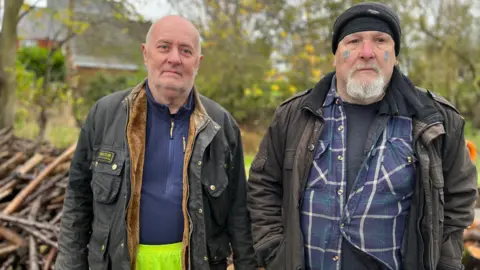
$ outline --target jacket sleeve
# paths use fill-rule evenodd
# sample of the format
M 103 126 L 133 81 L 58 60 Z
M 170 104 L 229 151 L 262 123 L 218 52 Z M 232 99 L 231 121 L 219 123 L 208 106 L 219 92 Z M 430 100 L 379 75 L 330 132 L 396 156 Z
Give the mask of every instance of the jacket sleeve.
M 88 253 L 87 245 L 90 237 L 91 223 L 93 217 L 92 200 L 93 196 L 90 184 L 92 176 L 90 166 L 92 158 L 93 118 L 96 106 L 94 106 L 87 117 L 86 121 L 81 129 L 75 152 L 71 162 L 68 182 L 63 207 L 58 245 L 58 254 L 56 262 L 55 269 L 64 270 L 84 270 L 89 269 L 87 257 Z
M 444 219 L 443 242 L 440 252 L 440 259 L 437 269 L 444 270 L 463 269 L 461 262 L 463 250 L 463 230 L 472 224 L 474 217 L 474 203 L 477 197 L 477 173 L 476 168 L 470 159 L 464 136 L 464 121 L 456 112 L 449 115 L 455 119 L 450 119 L 451 124 L 447 126 L 446 130 L 444 160 L 443 166 L 444 182 Z M 451 126 L 450 130 L 448 126 Z
M 250 168 L 248 184 L 248 205 L 252 220 L 252 231 L 253 239 L 259 265 L 265 266 L 275 257 L 276 251 L 283 240 L 282 209 L 282 174 L 284 146 L 280 138 L 282 132 L 279 127 L 279 115 L 277 110 L 272 121 L 265 134 Z
M 233 165 L 231 168 L 232 172 L 230 175 L 232 182 L 236 184 L 235 193 L 233 199 L 232 207 L 228 216 L 228 221 L 227 231 L 230 236 L 230 240 L 233 252 L 233 259 L 235 270 L 247 270 L 255 269 L 256 265 L 255 255 L 253 247 L 251 229 L 251 222 L 249 213 L 246 204 L 246 180 L 243 150 L 240 130 L 236 127 L 236 148 L 233 152 Z

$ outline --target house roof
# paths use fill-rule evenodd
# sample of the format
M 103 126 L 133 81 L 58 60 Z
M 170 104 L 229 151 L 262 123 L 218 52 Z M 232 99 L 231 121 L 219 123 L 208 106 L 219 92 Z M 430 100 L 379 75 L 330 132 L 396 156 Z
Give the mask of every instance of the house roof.
M 77 35 L 71 40 L 72 48 L 72 58 L 74 65 L 81 67 L 91 67 L 133 70 L 138 69 L 142 62 L 141 44 L 144 40 L 149 27 L 150 23 L 117 18 L 110 16 L 100 16 L 97 14 L 77 12 L 76 15 L 78 21 L 89 22 L 89 26 L 86 31 Z M 58 20 L 53 18 L 48 9 L 39 9 L 26 15 L 18 24 L 18 35 L 19 39 L 42 40 L 51 40 L 60 41 L 65 39 L 67 35 L 67 27 Z

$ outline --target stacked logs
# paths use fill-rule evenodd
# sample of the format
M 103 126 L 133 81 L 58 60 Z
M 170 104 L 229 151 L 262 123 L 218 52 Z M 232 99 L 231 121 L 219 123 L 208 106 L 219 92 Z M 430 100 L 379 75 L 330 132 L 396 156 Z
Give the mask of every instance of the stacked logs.
M 52 269 L 57 251 L 57 239 L 59 231 L 59 223 L 62 213 L 62 209 L 70 161 L 76 145 L 73 145 L 64 151 L 59 150 L 46 143 L 40 144 L 34 141 L 18 138 L 14 136 L 11 129 L 2 129 L 0 133 L 0 270 L 17 269 L 47 270 Z

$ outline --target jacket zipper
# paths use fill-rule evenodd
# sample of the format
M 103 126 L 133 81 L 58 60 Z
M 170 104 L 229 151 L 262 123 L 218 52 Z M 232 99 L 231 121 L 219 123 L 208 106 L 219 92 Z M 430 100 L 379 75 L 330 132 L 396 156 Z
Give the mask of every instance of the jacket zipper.
M 175 124 L 173 116 L 171 119 L 170 134 L 170 139 L 168 145 L 168 153 L 169 161 L 167 161 L 168 165 L 167 178 L 166 189 L 164 190 L 168 190 L 170 185 L 172 184 L 171 177 L 173 176 L 171 175 L 173 170 L 172 167 L 174 163 L 174 161 L 173 163 L 175 153 L 174 148 L 174 130 Z

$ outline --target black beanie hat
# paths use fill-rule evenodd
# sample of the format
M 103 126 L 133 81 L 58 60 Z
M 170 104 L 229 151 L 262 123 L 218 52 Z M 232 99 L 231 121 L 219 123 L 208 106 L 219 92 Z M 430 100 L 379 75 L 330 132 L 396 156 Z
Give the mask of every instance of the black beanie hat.
M 343 31 L 344 27 L 348 25 L 350 21 L 360 17 L 368 17 L 380 20 L 388 24 L 388 29 L 379 25 L 384 30 L 383 32 L 389 33 L 392 37 L 395 43 L 395 53 L 397 57 L 400 51 L 401 37 L 402 33 L 401 32 L 400 19 L 394 10 L 382 3 L 364 2 L 353 6 L 342 13 L 336 20 L 333 27 L 332 44 L 332 52 L 335 54 L 338 44 L 346 35 Z M 376 31 L 381 30 L 374 26 L 372 29 L 357 28 L 355 32 L 371 30 Z M 350 31 L 356 28 L 349 28 Z M 373 19 L 368 21 L 373 22 Z M 354 33 L 351 32 L 347 34 Z

